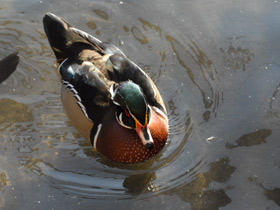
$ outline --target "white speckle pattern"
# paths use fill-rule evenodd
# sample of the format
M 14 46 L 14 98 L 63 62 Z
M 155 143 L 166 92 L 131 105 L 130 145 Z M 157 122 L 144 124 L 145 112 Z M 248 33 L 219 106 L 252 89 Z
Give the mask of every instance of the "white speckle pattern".
M 164 147 L 165 143 L 165 141 L 156 141 L 152 150 L 147 149 L 141 142 L 139 139 L 135 138 L 135 135 L 129 135 L 131 136 L 127 136 L 127 138 L 122 140 L 122 142 L 113 154 L 110 155 L 112 159 L 118 162 L 127 163 L 135 163 L 144 161 L 154 156 Z
M 123 116 L 122 113 L 123 115 L 122 111 L 118 117 L 116 112 L 116 119 L 120 125 L 124 127 L 124 128 L 131 129 L 133 129 L 131 127 L 127 126 L 123 123 L 122 116 Z

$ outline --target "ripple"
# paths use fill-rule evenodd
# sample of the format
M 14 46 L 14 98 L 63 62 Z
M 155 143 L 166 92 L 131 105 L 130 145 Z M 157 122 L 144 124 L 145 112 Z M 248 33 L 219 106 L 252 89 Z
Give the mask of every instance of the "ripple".
M 188 83 L 189 79 L 199 92 L 205 110 L 216 113 L 222 100 L 222 93 L 217 90 L 215 86 L 218 76 L 211 61 L 195 42 L 191 41 L 186 45 L 181 43 L 165 33 L 154 21 L 144 18 L 138 18 L 126 26 L 120 22 L 113 22 L 113 15 L 120 15 L 115 11 L 111 14 L 98 8 L 93 11 L 97 17 L 86 16 L 85 27 L 92 30 L 109 31 L 102 40 L 113 39 L 121 46 L 128 44 L 131 39 L 135 41 L 130 44 L 131 57 L 135 56 L 135 62 L 140 65 L 148 72 L 159 87 L 166 102 L 170 120 L 170 134 L 167 144 L 161 153 L 155 157 L 143 163 L 127 165 L 112 162 L 92 148 L 85 139 L 81 137 L 69 122 L 63 111 L 59 94 L 60 82 L 53 63 L 55 59 L 41 28 L 41 23 L 24 21 L 19 18 L 14 18 L 8 21 L 0 19 L 0 41 L 10 50 L 18 49 L 21 60 L 18 71 L 1 87 L 0 100 L 9 99 L 25 105 L 34 118 L 25 122 L 21 121 L 14 125 L 4 129 L 5 139 L 7 139 L 7 145 L 12 145 L 17 150 L 13 154 L 22 170 L 23 176 L 40 178 L 55 190 L 74 197 L 91 199 L 144 200 L 166 193 L 196 180 L 199 173 L 203 174 L 209 167 L 209 161 L 205 154 L 203 142 L 199 140 L 197 133 L 197 120 L 188 106 L 188 88 L 193 88 Z M 186 68 L 185 57 L 191 57 L 194 65 Z M 170 77 L 181 72 L 182 68 L 184 73 L 182 77 L 178 76 Z M 179 68 L 174 60 L 174 55 L 181 68 Z M 163 43 L 158 48 L 154 43 Z M 194 67 L 198 68 L 201 72 L 196 72 Z M 137 46 L 143 47 L 142 52 Z M 120 29 L 125 35 L 119 33 Z
M 202 116 L 206 123 L 209 119 L 212 114 L 216 119 L 218 111 L 223 101 L 223 92 L 219 90 L 218 84 L 220 80 L 220 77 L 217 71 L 213 62 L 207 55 L 199 46 L 198 44 L 191 40 L 188 41 L 187 44 L 183 44 L 173 37 L 167 34 L 165 37 L 167 42 L 169 42 L 176 58 L 179 64 L 184 70 L 188 77 L 190 81 L 200 93 L 205 110 L 206 109 Z M 180 85 L 185 86 L 183 81 Z
M 180 186 L 183 183 L 190 182 L 196 178 L 196 174 L 205 170 L 208 164 L 205 158 L 190 152 L 186 151 L 187 142 L 192 130 L 192 125 L 189 114 L 171 120 L 171 128 L 178 126 L 183 128 L 182 123 L 184 123 L 184 127 L 181 131 L 171 135 L 172 142 L 168 144 L 162 154 L 153 159 L 143 163 L 132 165 L 119 164 L 104 158 L 87 144 L 84 139 L 68 134 L 68 136 L 63 136 L 61 142 L 57 141 L 51 143 L 53 149 L 58 149 L 59 153 L 55 163 L 51 164 L 43 160 L 29 159 L 21 163 L 29 167 L 35 174 L 41 174 L 49 178 L 50 185 L 55 188 L 63 191 L 72 195 L 93 199 L 135 199 L 135 194 L 137 194 L 139 199 L 146 199 L 157 195 Z M 181 167 L 186 161 L 186 154 L 191 160 L 187 167 Z M 64 163 L 66 159 L 71 159 L 71 165 L 67 166 Z
M 279 83 L 273 92 L 272 95 L 269 100 L 268 103 L 269 101 L 269 105 L 268 116 L 271 118 L 276 118 L 276 119 L 280 117 L 279 107 L 280 101 L 280 85 Z
M 36 165 L 41 168 L 40 169 L 43 174 L 50 177 L 55 180 L 55 188 L 59 187 L 66 191 L 83 196 L 88 196 L 93 198 L 106 197 L 111 197 L 117 195 L 115 194 L 123 195 L 126 189 L 122 185 L 122 180 L 115 177 L 113 180 L 111 176 L 107 177 L 106 178 L 106 174 L 91 175 L 75 173 L 71 172 L 60 171 L 56 169 L 49 166 L 43 162 L 41 162 Z
M 104 157 L 93 149 L 84 139 L 76 135 L 67 135 L 67 132 L 74 133 L 75 131 L 72 126 L 63 127 L 63 120 L 54 120 L 59 118 L 57 114 L 53 115 L 48 113 L 40 116 L 43 121 L 40 125 L 46 132 L 43 138 L 47 145 L 57 151 L 55 161 L 50 161 L 40 159 L 31 164 L 32 166 L 36 165 L 36 172 L 46 176 L 53 187 L 61 190 L 66 193 L 84 198 L 99 199 L 146 199 L 166 192 L 179 187 L 185 183 L 189 183 L 196 179 L 197 174 L 205 171 L 209 165 L 209 160 L 198 150 L 190 151 L 189 148 L 193 148 L 195 144 L 201 147 L 200 143 L 195 143 L 192 139 L 196 137 L 193 132 L 195 123 L 192 119 L 191 113 L 186 106 L 182 106 L 178 107 L 178 104 L 184 104 L 185 100 L 182 95 L 185 90 L 185 86 L 178 83 L 174 77 L 176 85 L 172 91 L 179 93 L 174 97 L 169 97 L 168 104 L 168 111 L 170 119 L 170 135 L 166 146 L 161 153 L 154 158 L 143 163 L 128 165 L 121 164 L 113 162 Z M 217 77 L 206 54 L 199 50 L 199 47 L 192 43 L 191 49 L 193 54 L 200 60 L 194 59 L 203 73 L 203 80 L 209 85 L 201 88 L 195 79 L 193 81 L 201 91 L 205 99 L 210 105 L 204 105 L 208 108 L 213 105 L 213 110 L 217 110 L 220 96 L 211 86 Z M 150 21 L 139 18 L 137 24 L 122 27 L 126 32 L 130 32 L 134 39 L 142 45 L 151 44 L 151 35 L 156 36 L 164 40 L 163 32 L 160 27 Z M 141 64 L 151 74 L 153 79 L 160 85 L 169 80 L 168 75 L 170 65 L 166 64 L 168 60 L 166 54 L 170 49 L 161 49 L 159 53 L 155 52 L 162 64 L 160 72 L 153 70 L 153 66 Z M 94 12 L 104 20 L 108 20 L 108 16 L 104 15 L 103 11 Z M 46 104 L 49 108 L 56 100 L 51 100 Z M 212 98 L 208 99 L 205 92 L 209 91 Z M 65 160 L 72 160 L 70 165 L 65 164 Z M 98 28 L 98 22 L 94 22 L 94 28 Z M 64 129 L 58 135 L 58 128 Z M 149 46 L 151 52 L 154 49 Z M 178 53 L 182 49 L 176 49 Z M 175 47 L 171 49 L 175 51 Z M 59 105 L 57 110 L 59 113 Z

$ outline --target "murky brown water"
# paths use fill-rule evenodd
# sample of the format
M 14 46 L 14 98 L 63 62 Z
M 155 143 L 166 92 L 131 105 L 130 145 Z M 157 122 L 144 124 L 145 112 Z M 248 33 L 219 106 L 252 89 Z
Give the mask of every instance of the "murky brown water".
M 280 65 L 279 61 L 280 49 L 280 1 L 188 1 L 182 0 L 164 1 L 114 1 L 96 1 L 82 0 L 78 1 L 32 0 L 2 0 L 0 7 L 0 58 L 15 51 L 19 52 L 20 62 L 17 70 L 8 80 L 0 85 L 0 208 L 5 209 L 216 209 L 280 209 L 280 204 Z M 54 57 L 43 31 L 42 18 L 45 12 L 52 12 L 67 19 L 72 25 L 88 32 L 105 41 L 110 41 L 121 48 L 131 59 L 145 69 L 158 86 L 166 103 L 170 119 L 170 136 L 167 146 L 158 156 L 144 163 L 133 165 L 125 165 L 114 163 L 94 151 L 69 123 L 63 111 L 60 99 L 60 82 L 54 63 Z

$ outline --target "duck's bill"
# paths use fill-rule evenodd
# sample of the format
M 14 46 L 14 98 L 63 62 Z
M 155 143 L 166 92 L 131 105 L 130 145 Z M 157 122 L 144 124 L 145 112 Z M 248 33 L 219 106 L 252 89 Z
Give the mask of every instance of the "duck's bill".
M 154 145 L 154 142 L 152 137 L 150 131 L 147 126 L 143 126 L 137 122 L 136 123 L 136 131 L 140 139 L 145 147 L 149 149 L 152 149 Z

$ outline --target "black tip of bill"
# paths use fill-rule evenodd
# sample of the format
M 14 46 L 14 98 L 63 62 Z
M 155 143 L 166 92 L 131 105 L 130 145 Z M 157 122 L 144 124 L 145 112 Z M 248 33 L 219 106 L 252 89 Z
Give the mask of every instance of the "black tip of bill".
M 154 146 L 154 143 L 150 142 L 146 144 L 145 145 L 145 146 L 147 149 L 152 150 Z

